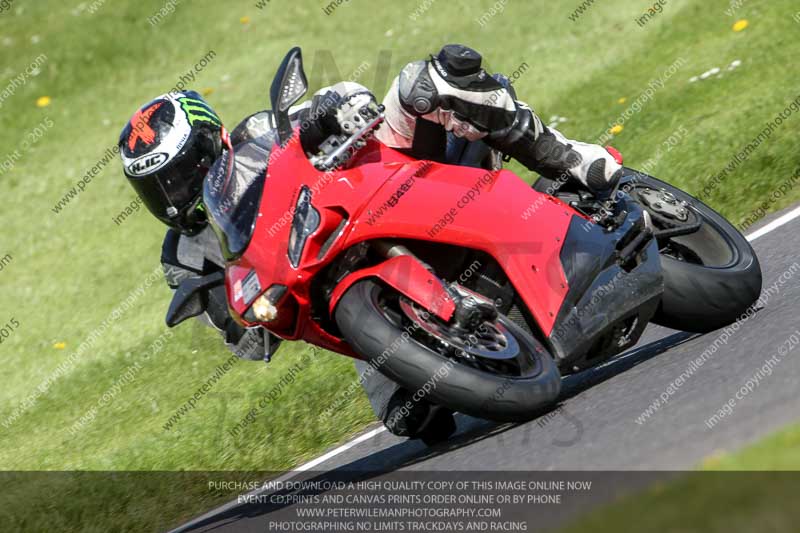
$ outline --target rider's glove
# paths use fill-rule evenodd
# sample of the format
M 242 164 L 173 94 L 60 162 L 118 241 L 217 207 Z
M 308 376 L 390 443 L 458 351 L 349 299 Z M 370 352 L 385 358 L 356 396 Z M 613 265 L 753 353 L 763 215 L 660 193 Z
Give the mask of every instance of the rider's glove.
M 339 97 L 338 103 L 335 98 L 329 98 L 327 103 L 312 103 L 307 114 L 316 126 L 309 129 L 303 140 L 303 147 L 313 165 L 320 170 L 328 171 L 343 165 L 359 150 L 366 146 L 368 134 L 375 130 L 382 120 L 383 106 L 378 104 L 373 94 L 363 88 Z M 328 92 L 320 98 L 325 99 L 332 93 Z
M 341 131 L 346 135 L 352 135 L 374 119 L 379 116 L 382 110 L 375 98 L 373 94 L 367 91 L 363 91 L 345 97 L 338 106 L 336 112 L 336 118 Z
M 327 91 L 326 93 L 314 95 L 310 107 L 297 115 L 301 123 L 300 138 L 304 151 L 309 154 L 317 153 L 321 144 L 332 135 L 338 135 L 342 133 L 337 117 L 337 111 L 343 100 L 342 96 L 334 91 Z

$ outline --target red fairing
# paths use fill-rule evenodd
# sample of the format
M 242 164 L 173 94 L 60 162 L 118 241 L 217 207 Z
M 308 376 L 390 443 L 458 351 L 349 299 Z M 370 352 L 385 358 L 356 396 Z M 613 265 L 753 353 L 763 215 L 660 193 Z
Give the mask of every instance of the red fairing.
M 559 255 L 570 221 L 579 213 L 553 197 L 538 193 L 510 171 L 496 172 L 416 160 L 372 140 L 346 168 L 327 173 L 314 169 L 301 149 L 297 131 L 285 148 L 276 148 L 272 154 L 252 240 L 244 255 L 228 268 L 227 288 L 232 312 L 239 320 L 251 304 L 237 297 L 236 284 L 255 269 L 262 292 L 277 283 L 289 288 L 277 304 L 279 312 L 276 323 L 265 324 L 270 330 L 288 339 L 300 339 L 351 355 L 348 345 L 324 331 L 311 317 L 310 287 L 313 277 L 343 251 L 363 241 L 379 239 L 411 239 L 467 247 L 485 252 L 497 260 L 533 315 L 545 335 L 549 335 L 568 288 Z M 442 285 L 422 292 L 432 276 L 423 268 L 414 266 L 406 260 L 375 266 L 370 274 L 357 273 L 350 276 L 376 275 L 421 305 L 443 318 L 452 314 L 452 300 L 438 301 Z M 312 192 L 312 205 L 320 214 L 320 226 L 308 237 L 297 269 L 290 264 L 287 253 L 294 209 L 303 185 Z M 341 284 L 331 297 L 333 306 L 346 287 Z M 330 237 L 334 242 L 323 253 L 323 246 Z M 407 271 L 411 279 L 401 282 L 400 277 Z
M 443 320 L 448 321 L 452 316 L 455 310 L 455 303 L 438 278 L 427 270 L 420 262 L 409 256 L 399 256 L 388 260 L 374 267 L 360 270 L 349 275 L 337 285 L 332 294 L 329 307 L 332 314 L 342 295 L 355 283 L 363 279 L 372 277 L 380 279 Z
M 380 238 L 404 238 L 451 244 L 483 251 L 495 258 L 522 297 L 545 334 L 549 334 L 568 289 L 560 258 L 560 251 L 572 217 L 579 215 L 567 205 L 551 196 L 538 193 L 510 171 L 491 172 L 481 169 L 454 166 L 422 161 L 407 161 L 393 173 L 360 211 L 347 238 L 349 246 L 358 242 Z M 398 152 L 380 145 L 381 157 L 388 159 Z

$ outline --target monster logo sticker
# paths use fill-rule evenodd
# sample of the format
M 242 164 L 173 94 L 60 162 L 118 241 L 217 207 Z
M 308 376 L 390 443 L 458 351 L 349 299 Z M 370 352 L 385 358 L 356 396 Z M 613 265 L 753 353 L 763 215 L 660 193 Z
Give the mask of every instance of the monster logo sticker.
M 184 111 L 191 126 L 198 122 L 205 122 L 221 126 L 222 124 L 218 116 L 204 101 L 189 97 L 182 97 L 178 98 L 182 109 Z

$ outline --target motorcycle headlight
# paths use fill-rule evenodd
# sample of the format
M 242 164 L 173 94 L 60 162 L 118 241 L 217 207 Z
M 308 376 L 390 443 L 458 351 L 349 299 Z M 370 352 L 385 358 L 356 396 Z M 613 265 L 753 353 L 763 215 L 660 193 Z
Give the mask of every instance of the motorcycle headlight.
M 244 318 L 249 322 L 269 322 L 276 319 L 278 311 L 276 305 L 286 292 L 288 287 L 277 284 L 272 286 L 255 300 L 248 310 L 244 314 Z
M 311 204 L 311 192 L 305 185 L 301 190 L 296 206 L 288 246 L 288 254 L 290 262 L 294 268 L 298 267 L 304 247 L 309 236 L 319 228 L 321 218 L 319 213 Z

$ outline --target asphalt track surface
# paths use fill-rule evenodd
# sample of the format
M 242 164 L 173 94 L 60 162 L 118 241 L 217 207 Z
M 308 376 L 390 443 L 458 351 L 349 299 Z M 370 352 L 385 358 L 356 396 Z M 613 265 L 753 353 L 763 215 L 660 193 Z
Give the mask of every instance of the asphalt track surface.
M 790 335 L 800 328 L 796 304 L 800 295 L 800 218 L 795 218 L 760 236 L 757 232 L 793 210 L 787 210 L 768 217 L 747 232 L 758 255 L 764 275 L 764 289 L 772 288 L 768 301 L 753 317 L 740 323 L 724 344 L 719 344 L 722 330 L 703 335 L 693 335 L 651 325 L 637 346 L 600 367 L 565 378 L 560 406 L 548 416 L 520 425 L 500 425 L 459 415 L 458 433 L 445 444 L 429 449 L 420 442 L 394 437 L 376 426 L 343 446 L 299 468 L 297 472 L 351 472 L 357 477 L 376 470 L 461 471 L 619 471 L 623 470 L 674 471 L 691 469 L 715 452 L 736 450 L 800 418 L 800 345 L 789 351 Z M 180 531 L 265 531 L 266 516 L 239 512 L 233 502 L 180 527 Z M 769 376 L 762 377 L 757 387 L 736 399 L 737 393 L 778 350 L 787 352 Z M 720 348 L 669 394 L 665 392 L 715 340 Z M 705 423 L 728 401 L 735 399 L 733 412 L 711 428 Z M 645 422 L 640 415 L 664 393 L 670 396 Z

